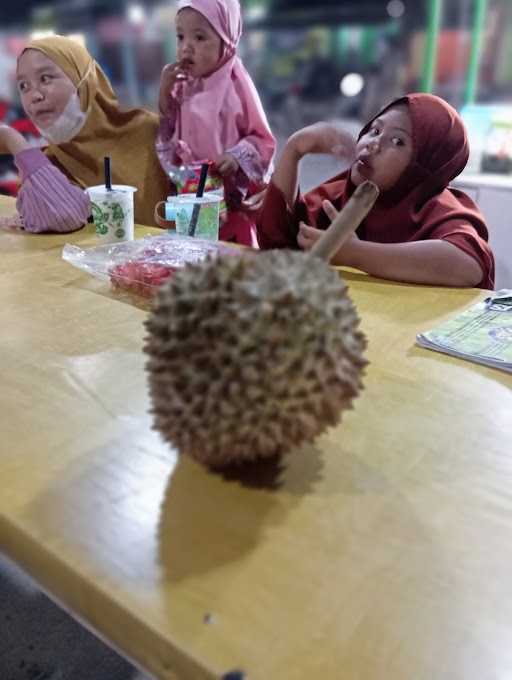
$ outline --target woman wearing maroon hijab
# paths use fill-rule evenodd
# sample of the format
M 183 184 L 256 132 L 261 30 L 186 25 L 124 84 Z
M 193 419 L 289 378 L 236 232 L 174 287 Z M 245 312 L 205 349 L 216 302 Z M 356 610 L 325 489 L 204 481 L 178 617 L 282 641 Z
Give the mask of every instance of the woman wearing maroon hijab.
M 460 173 L 467 163 L 469 152 L 466 130 L 458 113 L 443 100 L 431 94 L 409 94 L 394 101 L 386 107 L 361 130 L 355 149 L 355 160 L 348 170 L 326 182 L 302 197 L 298 192 L 298 168 L 300 159 L 309 153 L 332 153 L 337 149 L 353 150 L 353 142 L 348 134 L 327 123 L 319 123 L 295 132 L 287 142 L 268 188 L 258 222 L 258 242 L 263 249 L 285 247 L 309 249 L 347 201 L 357 185 L 368 179 L 378 185 L 380 194 L 376 204 L 353 236 L 332 259 L 332 264 L 355 267 L 374 276 L 407 282 L 453 286 L 494 287 L 494 259 L 488 244 L 488 233 L 483 216 L 470 198 L 462 192 L 448 187 L 450 181 Z

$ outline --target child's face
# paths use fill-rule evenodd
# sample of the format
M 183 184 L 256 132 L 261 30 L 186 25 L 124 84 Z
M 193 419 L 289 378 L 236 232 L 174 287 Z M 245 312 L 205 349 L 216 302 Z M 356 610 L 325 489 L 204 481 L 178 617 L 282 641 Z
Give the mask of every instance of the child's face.
M 194 78 L 201 77 L 211 74 L 216 68 L 222 54 L 222 40 L 218 34 L 204 16 L 192 8 L 184 8 L 178 12 L 176 20 L 177 54 L 184 70 Z
M 373 121 L 368 131 L 361 137 L 356 146 L 356 159 L 351 168 L 351 180 L 356 186 L 369 179 L 376 184 L 381 191 L 387 191 L 393 187 L 410 163 L 413 155 L 412 136 L 412 124 L 406 105 L 398 105 L 389 109 Z

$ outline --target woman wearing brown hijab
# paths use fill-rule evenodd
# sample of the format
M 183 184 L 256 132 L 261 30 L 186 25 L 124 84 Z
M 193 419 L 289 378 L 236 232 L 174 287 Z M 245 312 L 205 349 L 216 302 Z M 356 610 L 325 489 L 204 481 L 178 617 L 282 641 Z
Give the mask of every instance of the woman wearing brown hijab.
M 258 222 L 258 239 L 261 248 L 290 247 L 309 249 L 337 213 L 345 204 L 357 185 L 368 179 L 379 186 L 380 194 L 376 203 L 355 234 L 333 258 L 332 264 L 351 266 L 375 276 L 407 282 L 454 286 L 474 286 L 494 288 L 494 259 L 488 243 L 488 234 L 484 218 L 467 194 L 447 186 L 466 166 L 469 152 L 466 130 L 458 113 L 443 100 L 432 95 L 419 93 L 407 95 L 392 102 L 366 124 L 360 133 L 355 150 L 355 160 L 347 171 L 329 180 L 302 197 L 298 193 L 297 175 L 300 159 L 309 153 L 332 152 L 336 145 L 350 149 L 353 143 L 348 134 L 340 133 L 328 124 L 319 124 L 297 131 L 287 142 L 268 188 Z
M 30 146 L 19 133 L 7 126 L 0 127 L 0 148 L 13 154 L 21 176 L 21 185 L 17 201 L 18 223 L 28 231 L 72 231 L 81 227 L 90 215 L 89 199 L 83 188 L 104 183 L 103 157 L 111 156 L 113 183 L 137 187 L 135 195 L 135 222 L 148 225 L 154 224 L 153 215 L 155 204 L 166 196 L 167 179 L 153 150 L 158 124 L 157 115 L 140 108 L 122 111 L 106 76 L 87 50 L 74 40 L 59 35 L 31 41 L 18 58 L 17 81 L 23 108 L 50 144 L 42 150 Z

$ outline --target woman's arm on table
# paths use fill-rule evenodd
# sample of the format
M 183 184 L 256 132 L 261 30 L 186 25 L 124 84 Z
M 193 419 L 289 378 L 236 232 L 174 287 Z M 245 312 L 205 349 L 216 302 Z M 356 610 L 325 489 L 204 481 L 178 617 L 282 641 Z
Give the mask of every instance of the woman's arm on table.
M 79 229 L 86 223 L 90 213 L 90 201 L 88 195 L 79 187 L 71 183 L 59 169 L 55 167 L 39 148 L 30 146 L 20 133 L 8 126 L 0 126 L 0 137 L 4 146 L 12 153 L 21 177 L 21 184 L 18 195 L 16 207 L 24 229 L 33 233 L 50 232 L 70 232 Z

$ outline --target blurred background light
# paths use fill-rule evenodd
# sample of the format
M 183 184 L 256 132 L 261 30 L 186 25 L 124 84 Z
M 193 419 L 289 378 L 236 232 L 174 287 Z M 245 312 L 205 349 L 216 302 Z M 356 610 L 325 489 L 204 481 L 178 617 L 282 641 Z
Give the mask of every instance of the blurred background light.
M 127 17 L 130 23 L 135 25 L 139 25 L 143 23 L 146 19 L 146 12 L 143 6 L 139 4 L 130 4 L 127 9 Z
M 340 83 L 340 90 L 343 95 L 349 97 L 353 97 L 358 95 L 362 90 L 364 86 L 364 78 L 358 73 L 349 73 L 343 77 Z
M 251 5 L 247 10 L 245 16 L 248 21 L 255 21 L 262 20 L 267 14 L 267 8 L 263 5 Z
M 404 3 L 400 0 L 391 0 L 387 3 L 386 10 L 388 14 L 391 18 L 400 18 L 404 14 L 405 10 Z

